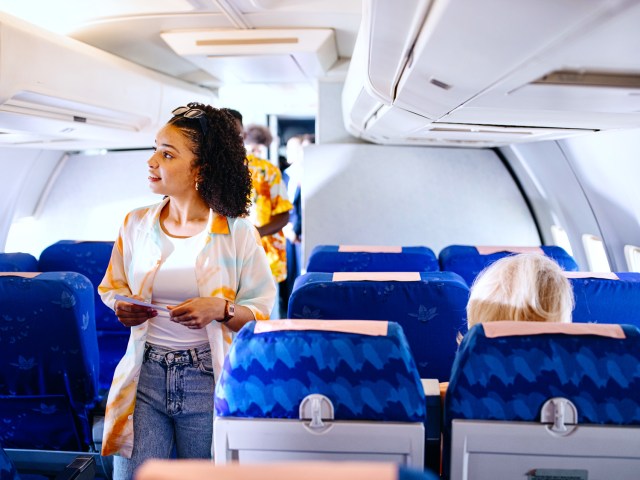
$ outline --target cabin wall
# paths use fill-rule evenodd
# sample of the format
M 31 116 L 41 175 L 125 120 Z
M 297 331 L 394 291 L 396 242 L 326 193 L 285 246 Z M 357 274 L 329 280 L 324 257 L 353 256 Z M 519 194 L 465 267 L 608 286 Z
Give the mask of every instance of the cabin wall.
M 345 127 L 342 112 L 342 91 L 344 86 L 344 82 L 330 81 L 320 81 L 318 84 L 318 109 L 316 125 L 316 141 L 323 144 L 332 143 L 364 143 L 363 141 L 349 134 Z
M 637 158 L 640 150 L 640 130 L 629 131 L 605 132 L 573 137 L 558 141 L 520 144 L 501 149 L 523 186 L 538 220 L 545 243 L 552 244 L 551 225 L 557 224 L 566 230 L 573 250 L 573 254 L 582 270 L 589 270 L 582 240 L 583 234 L 593 234 L 603 239 L 612 271 L 628 271 L 624 256 L 624 244 L 640 245 L 640 197 L 637 186 L 637 180 L 640 176 L 640 163 Z
M 541 243 L 533 218 L 513 179 L 496 153 L 492 150 L 418 147 L 383 146 L 364 144 L 319 144 L 305 148 L 303 182 L 303 247 L 305 263 L 313 247 L 319 244 L 408 245 L 423 245 L 432 248 L 436 253 L 449 244 L 507 245 L 537 245 Z
M 567 232 L 572 249 L 572 253 L 581 270 L 588 271 L 588 265 L 581 239 L 583 232 L 601 236 L 599 228 L 588 201 L 571 165 L 556 142 L 539 142 L 524 144 L 516 144 L 501 150 L 520 182 L 530 202 L 540 228 L 544 244 L 554 244 L 550 227 L 555 224 L 561 227 Z
M 2 208 L 0 212 L 0 251 L 17 251 L 28 252 L 20 242 L 14 245 L 7 245 L 7 238 L 14 220 L 19 220 L 23 223 L 29 221 L 27 217 L 32 216 L 41 196 L 44 187 L 64 153 L 57 151 L 6 147 L 0 149 L 0 204 Z
M 102 155 L 70 154 L 61 168 L 53 184 L 45 188 L 49 190 L 37 216 L 29 222 L 16 223 L 7 241 L 7 251 L 25 251 L 38 257 L 43 249 L 60 240 L 115 240 L 120 226 L 127 212 L 134 208 L 158 202 L 161 196 L 150 193 L 147 180 L 148 174 L 146 161 L 151 154 L 151 150 L 145 151 L 112 152 Z
M 566 139 L 558 142 L 563 153 L 575 171 L 599 226 L 605 244 L 612 271 L 627 271 L 628 267 L 624 256 L 624 246 L 628 244 L 640 246 L 640 190 L 638 184 L 640 177 L 640 129 L 627 131 L 603 132 L 591 135 Z

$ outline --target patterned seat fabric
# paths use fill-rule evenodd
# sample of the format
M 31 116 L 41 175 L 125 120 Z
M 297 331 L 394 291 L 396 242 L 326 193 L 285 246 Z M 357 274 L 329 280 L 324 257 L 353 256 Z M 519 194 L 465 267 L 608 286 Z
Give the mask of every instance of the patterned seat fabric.
M 5 448 L 21 448 L 55 450 L 88 450 L 91 438 L 88 413 L 97 400 L 99 358 L 95 328 L 92 286 L 88 279 L 82 275 L 70 272 L 48 272 L 29 278 L 18 276 L 0 276 L 0 303 L 2 310 L 0 317 L 0 439 Z
M 36 258 L 32 254 L 16 252 L 17 253 L 0 253 L 0 272 L 34 272 L 38 271 L 38 266 Z
M 459 245 L 452 245 L 445 248 L 440 252 L 439 257 L 440 269 L 443 271 L 451 271 L 461 275 L 470 287 L 478 274 L 485 268 L 494 262 L 503 257 L 516 254 L 513 252 L 506 251 L 510 247 L 505 247 L 505 251 L 500 251 L 485 255 L 479 253 L 477 247 L 473 246 Z M 578 266 L 574 259 L 564 250 L 560 247 L 556 246 L 541 246 L 540 249 L 545 255 L 553 259 L 566 271 L 579 271 Z
M 481 323 L 470 329 L 460 346 L 445 399 L 445 460 L 450 446 L 452 419 L 464 419 L 538 422 L 543 403 L 554 397 L 562 397 L 571 401 L 577 407 L 579 424 L 640 425 L 640 330 L 630 325 L 621 326 L 627 338 L 618 339 L 589 335 L 543 334 L 488 338 Z
M 632 273 L 622 272 L 614 274 L 620 279 L 616 280 L 601 278 L 570 278 L 573 288 L 575 299 L 575 308 L 572 315 L 573 322 L 590 323 L 625 323 L 640 326 L 640 273 Z
M 466 331 L 466 304 L 468 300 L 469 290 L 462 278 L 452 272 L 420 272 L 420 281 L 332 281 L 331 273 L 308 273 L 298 278 L 290 298 L 288 316 L 292 318 L 389 320 L 399 323 L 407 336 L 421 378 L 436 378 L 443 382 L 448 380 L 457 347 L 457 333 Z
M 318 245 L 313 250 L 308 260 L 307 272 L 399 272 L 414 271 L 423 272 L 439 270 L 438 260 L 434 253 L 431 249 L 422 246 L 410 247 L 402 247 L 401 253 L 369 252 L 341 252 L 338 245 Z
M 402 329 L 396 324 L 389 322 L 387 336 L 373 336 L 360 334 L 309 330 L 254 333 L 256 322 L 250 322 L 239 332 L 226 359 L 221 377 L 216 387 L 215 408 L 218 417 L 232 417 L 298 419 L 300 402 L 309 394 L 322 394 L 330 399 L 334 407 L 336 420 L 371 420 L 405 422 L 424 422 L 426 413 L 424 393 Z
M 111 384 L 115 368 L 125 352 L 129 336 L 129 330 L 123 327 L 112 310 L 105 305 L 97 292 L 97 288 L 105 274 L 110 258 L 114 242 L 104 241 L 94 241 L 80 242 L 65 240 L 56 243 L 48 247 L 41 253 L 39 261 L 39 269 L 44 272 L 59 271 L 70 271 L 80 273 L 88 278 L 92 283 L 94 292 L 95 315 L 100 355 L 100 388 L 107 391 Z

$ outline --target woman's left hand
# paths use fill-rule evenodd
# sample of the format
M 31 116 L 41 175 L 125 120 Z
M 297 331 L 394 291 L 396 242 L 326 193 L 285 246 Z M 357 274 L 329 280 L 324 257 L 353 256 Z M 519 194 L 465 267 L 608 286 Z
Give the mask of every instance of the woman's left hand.
M 226 301 L 222 298 L 210 297 L 199 297 L 189 299 L 178 305 L 174 306 L 169 306 L 171 321 L 181 324 L 191 329 L 201 329 L 213 321 L 224 317 L 224 313 Z

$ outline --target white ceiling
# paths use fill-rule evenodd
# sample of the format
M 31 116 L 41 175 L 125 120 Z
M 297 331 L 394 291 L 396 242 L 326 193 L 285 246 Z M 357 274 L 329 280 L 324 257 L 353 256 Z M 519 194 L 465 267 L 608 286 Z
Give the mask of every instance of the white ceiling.
M 230 68 L 240 61 L 239 56 L 230 54 L 224 61 L 213 62 L 204 54 L 183 56 L 175 52 L 162 38 L 162 34 L 174 34 L 192 30 L 204 31 L 225 29 L 238 32 L 256 29 L 330 29 L 334 32 L 333 49 L 336 57 L 349 58 L 352 52 L 361 18 L 361 0 L 91 0 L 61 0 L 54 2 L 47 0 L 0 0 L 0 10 L 55 32 L 63 34 L 147 67 L 196 84 L 217 88 L 227 79 L 239 80 L 237 76 L 227 74 Z M 274 66 L 268 62 L 255 63 L 251 83 L 273 82 Z M 313 80 L 298 69 L 291 69 L 288 78 L 279 75 L 277 81 L 296 82 Z M 324 73 L 330 74 L 330 66 Z M 282 63 L 281 68 L 290 68 Z

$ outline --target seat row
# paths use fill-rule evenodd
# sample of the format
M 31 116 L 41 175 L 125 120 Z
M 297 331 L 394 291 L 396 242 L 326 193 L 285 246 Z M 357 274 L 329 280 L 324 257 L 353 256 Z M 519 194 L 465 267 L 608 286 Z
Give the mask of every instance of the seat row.
M 416 271 L 420 272 L 447 271 L 457 273 L 470 286 L 477 275 L 490 264 L 503 257 L 517 253 L 540 253 L 553 259 L 566 271 L 579 271 L 578 264 L 565 250 L 557 246 L 518 247 L 514 246 L 487 246 L 451 245 L 444 248 L 437 257 L 430 248 L 422 246 L 366 246 L 344 245 L 318 245 L 311 251 L 306 272 L 397 272 Z
M 421 380 L 403 328 L 395 322 L 369 321 L 276 320 L 248 323 L 237 335 L 216 386 L 214 438 L 216 463 L 322 459 L 376 459 L 419 468 L 424 464 L 438 470 L 440 463 L 439 437 L 443 433 L 444 475 L 463 479 L 463 471 L 495 468 L 495 457 L 506 459 L 510 473 L 566 467 L 565 458 L 593 473 L 590 478 L 604 478 L 604 468 L 616 478 L 634 478 L 639 463 L 640 441 L 640 332 L 636 326 L 610 324 L 548 324 L 520 322 L 497 322 L 473 327 L 464 338 L 456 356 L 442 416 L 439 412 L 440 395 L 430 382 Z M 32 302 L 29 316 L 8 310 L 5 320 L 2 339 L 9 338 L 1 371 L 9 392 L 2 392 L 3 444 L 18 449 L 37 438 L 39 449 L 86 449 L 88 409 L 95 398 L 97 383 L 92 355 L 86 349 L 96 337 L 92 335 L 91 288 L 83 275 L 68 273 L 45 273 L 33 276 L 9 275 L 1 286 L 17 303 Z M 480 474 L 477 478 L 500 478 L 496 469 Z M 59 309 L 47 316 L 48 302 Z
M 456 337 L 466 332 L 466 306 L 469 294 L 468 286 L 457 274 L 450 272 L 350 272 L 321 273 L 314 272 L 304 274 L 297 279 L 289 301 L 288 317 L 294 319 L 340 319 L 389 320 L 399 323 L 405 331 L 421 378 L 436 378 L 442 381 L 448 381 L 457 347 Z M 567 272 L 574 290 L 575 306 L 572 317 L 574 323 L 626 323 L 640 326 L 640 273 L 601 274 L 588 272 Z
M 438 394 L 425 398 L 422 377 L 431 378 L 427 362 L 422 376 L 415 349 L 436 343 L 426 329 L 419 334 L 408 330 L 411 323 L 433 324 L 440 315 L 418 308 L 404 325 L 390 313 L 386 318 L 392 321 L 362 322 L 369 325 L 355 330 L 346 322 L 296 323 L 272 321 L 249 324 L 237 337 L 216 390 L 217 435 L 225 440 L 216 440 L 216 461 L 243 459 L 252 461 L 279 456 L 284 447 L 286 458 L 306 458 L 310 452 L 332 453 L 332 458 L 373 457 L 416 466 L 425 461 L 434 468 L 439 464 L 439 448 L 433 448 L 441 433 Z M 84 450 L 90 441 L 88 412 L 96 402 L 98 353 L 92 285 L 84 275 L 64 271 L 39 274 L 4 275 L 0 277 L 0 304 L 4 305 L 0 338 L 5 355 L 0 366 L 1 403 L 3 441 L 18 449 L 37 438 L 41 449 Z M 525 410 L 550 392 L 564 394 L 560 384 L 584 379 L 569 399 L 588 423 L 599 422 L 593 411 L 609 415 L 603 423 L 637 424 L 638 328 L 618 327 L 614 336 L 602 334 L 610 325 L 572 325 L 547 328 L 569 328 L 565 331 L 517 331 L 504 335 L 480 325 L 467 334 L 448 372 L 452 372 L 445 411 L 445 451 L 458 438 L 448 426 L 462 412 L 484 405 L 489 418 L 508 407 L 526 420 Z M 317 288 L 331 294 L 321 303 L 343 305 L 358 302 L 394 313 L 403 297 L 407 303 L 431 296 L 427 306 L 445 296 L 450 286 L 455 298 L 465 298 L 466 285 L 451 272 L 434 272 L 409 275 L 404 274 L 394 280 L 345 279 L 344 274 L 329 274 L 332 283 L 344 282 L 347 288 L 362 283 L 346 300 L 329 285 Z M 614 278 L 578 278 L 571 280 L 585 286 L 592 283 L 611 286 L 615 299 L 621 290 L 637 301 L 639 280 L 631 274 L 619 274 Z M 527 389 L 525 395 L 509 390 L 512 386 L 522 387 L 525 380 L 534 388 L 557 368 L 560 378 L 544 396 Z M 272 434 L 282 421 L 295 419 L 296 427 L 285 421 L 280 442 Z M 532 338 L 552 345 L 545 358 Z M 637 309 L 624 312 L 628 305 L 623 303 L 620 318 L 637 318 Z M 603 397 L 611 382 L 618 382 L 614 396 Z M 571 422 L 563 420 L 557 427 L 571 430 L 577 416 Z M 432 293 L 411 292 L 416 285 L 425 285 Z M 269 419 L 266 425 L 249 424 L 247 419 Z M 359 421 L 389 423 L 362 427 Z M 482 355 L 473 354 L 482 345 L 487 351 Z M 508 359 L 502 348 L 516 352 Z M 604 304 L 611 315 L 611 297 Z M 336 318 L 348 318 L 356 313 L 347 312 Z M 471 366 L 461 361 L 468 352 Z M 317 310 L 303 303 L 308 314 Z M 452 456 L 451 471 L 459 464 Z M 44 426 L 52 430 L 51 436 L 43 433 Z M 44 420 L 33 422 L 34 412 Z M 463 397 L 454 402 L 458 388 Z M 347 422 L 345 426 L 335 427 L 337 421 Z M 557 408 L 572 409 L 564 402 Z M 488 391 L 474 390 L 491 385 Z M 633 465 L 635 456 L 626 454 Z M 581 368 L 588 373 L 574 373 Z
M 453 271 L 425 272 L 421 269 L 433 264 L 435 257 L 427 247 L 389 247 L 376 252 L 363 252 L 364 247 L 319 246 L 311 256 L 309 266 L 318 265 L 341 269 L 334 273 L 310 272 L 298 278 L 290 297 L 288 318 L 346 319 L 368 319 L 391 320 L 399 323 L 407 333 L 421 377 L 448 380 L 457 344 L 455 338 L 466 330 L 466 307 L 469 283 Z M 66 271 L 77 272 L 87 277 L 93 286 L 95 319 L 100 357 L 99 387 L 102 392 L 109 388 L 115 367 L 126 349 L 128 331 L 121 326 L 111 309 L 104 305 L 96 290 L 107 268 L 113 242 L 91 242 L 61 241 L 44 249 L 38 261 L 30 255 L 21 253 L 0 253 L 0 271 Z M 621 322 L 640 325 L 640 273 L 599 274 L 584 272 L 569 273 L 576 300 L 573 318 L 575 322 L 598 323 Z M 489 263 L 515 252 L 507 247 L 470 247 L 450 246 L 441 252 L 441 260 L 448 256 L 448 264 L 464 264 L 458 257 L 467 257 L 468 271 L 478 273 Z M 576 264 L 560 247 L 541 247 L 542 251 L 571 268 Z M 368 268 L 379 268 L 378 273 L 363 271 L 362 258 L 368 258 Z M 354 273 L 343 271 L 348 267 L 356 268 Z
M 519 478 L 537 472 L 543 478 L 581 478 L 635 478 L 640 461 L 640 331 L 636 326 L 612 324 L 554 324 L 534 322 L 495 322 L 473 327 L 463 340 L 456 357 L 442 412 L 430 407 L 434 398 L 440 406 L 439 391 L 420 379 L 402 329 L 396 322 L 366 321 L 275 320 L 247 324 L 235 339 L 216 387 L 214 437 L 216 463 L 322 459 L 339 460 L 371 458 L 420 468 L 424 464 L 437 472 L 440 468 L 440 436 L 442 432 L 443 472 L 444 478 Z

